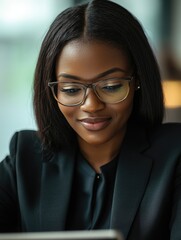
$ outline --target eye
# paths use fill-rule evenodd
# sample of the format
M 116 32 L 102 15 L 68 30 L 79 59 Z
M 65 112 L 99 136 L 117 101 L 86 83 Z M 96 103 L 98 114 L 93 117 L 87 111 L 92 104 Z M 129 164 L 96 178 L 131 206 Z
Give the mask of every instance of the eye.
M 65 88 L 61 88 L 60 91 L 61 92 L 68 95 L 75 95 L 80 93 L 82 89 L 78 87 L 63 87 Z
M 111 83 L 109 84 L 108 84 L 102 87 L 102 90 L 106 92 L 115 92 L 120 91 L 120 90 L 123 86 L 123 84 L 119 83 Z

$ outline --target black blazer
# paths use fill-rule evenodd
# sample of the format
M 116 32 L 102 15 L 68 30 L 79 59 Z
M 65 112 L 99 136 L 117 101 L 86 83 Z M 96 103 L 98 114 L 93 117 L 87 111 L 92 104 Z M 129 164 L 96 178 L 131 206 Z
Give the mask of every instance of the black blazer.
M 115 184 L 111 214 L 111 229 L 120 229 L 125 238 L 129 240 L 181 240 L 181 124 L 164 124 L 158 129 L 148 134 L 141 128 L 129 128 L 121 148 L 117 170 Z M 11 141 L 10 148 L 10 155 L 5 158 L 0 164 L 0 231 L 59 231 L 64 230 L 71 190 L 73 175 L 76 150 L 72 146 L 72 151 L 60 150 L 62 151 L 50 155 L 43 151 L 41 143 L 35 131 L 22 131 L 15 134 Z

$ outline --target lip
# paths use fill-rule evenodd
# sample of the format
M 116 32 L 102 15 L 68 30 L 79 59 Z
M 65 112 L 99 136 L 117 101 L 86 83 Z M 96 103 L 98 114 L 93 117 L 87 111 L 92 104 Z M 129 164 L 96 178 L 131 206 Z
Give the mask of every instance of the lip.
M 109 125 L 111 120 L 111 118 L 109 117 L 104 117 L 106 118 L 102 117 L 101 118 L 97 117 L 99 118 L 93 117 L 89 117 L 91 118 L 86 118 L 79 120 L 80 122 L 83 126 L 85 128 L 88 130 L 93 131 L 98 131 L 103 129 Z

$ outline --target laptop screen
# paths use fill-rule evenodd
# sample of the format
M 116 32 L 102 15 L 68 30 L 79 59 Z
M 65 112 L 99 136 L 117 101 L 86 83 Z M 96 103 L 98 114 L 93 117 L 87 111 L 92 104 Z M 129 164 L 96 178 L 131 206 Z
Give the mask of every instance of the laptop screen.
M 72 231 L 52 232 L 46 232 L 26 233 L 1 233 L 0 236 L 0 240 L 123 240 L 121 233 L 115 230 L 93 230 L 87 231 L 89 230 L 85 230 L 81 231 Z

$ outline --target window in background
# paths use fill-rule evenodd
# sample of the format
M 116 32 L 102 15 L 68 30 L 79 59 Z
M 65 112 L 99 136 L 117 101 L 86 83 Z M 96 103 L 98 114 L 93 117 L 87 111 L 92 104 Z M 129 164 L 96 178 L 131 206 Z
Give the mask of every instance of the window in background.
M 10 139 L 13 133 L 22 129 L 36 129 L 36 127 L 32 107 L 32 87 L 34 71 L 41 43 L 48 27 L 57 14 L 66 8 L 72 5 L 72 1 L 70 0 L 63 1 L 49 0 L 18 0 L 14 1 L 10 0 L 1 0 L 0 3 L 0 80 L 0 162 L 8 152 L 8 147 Z

